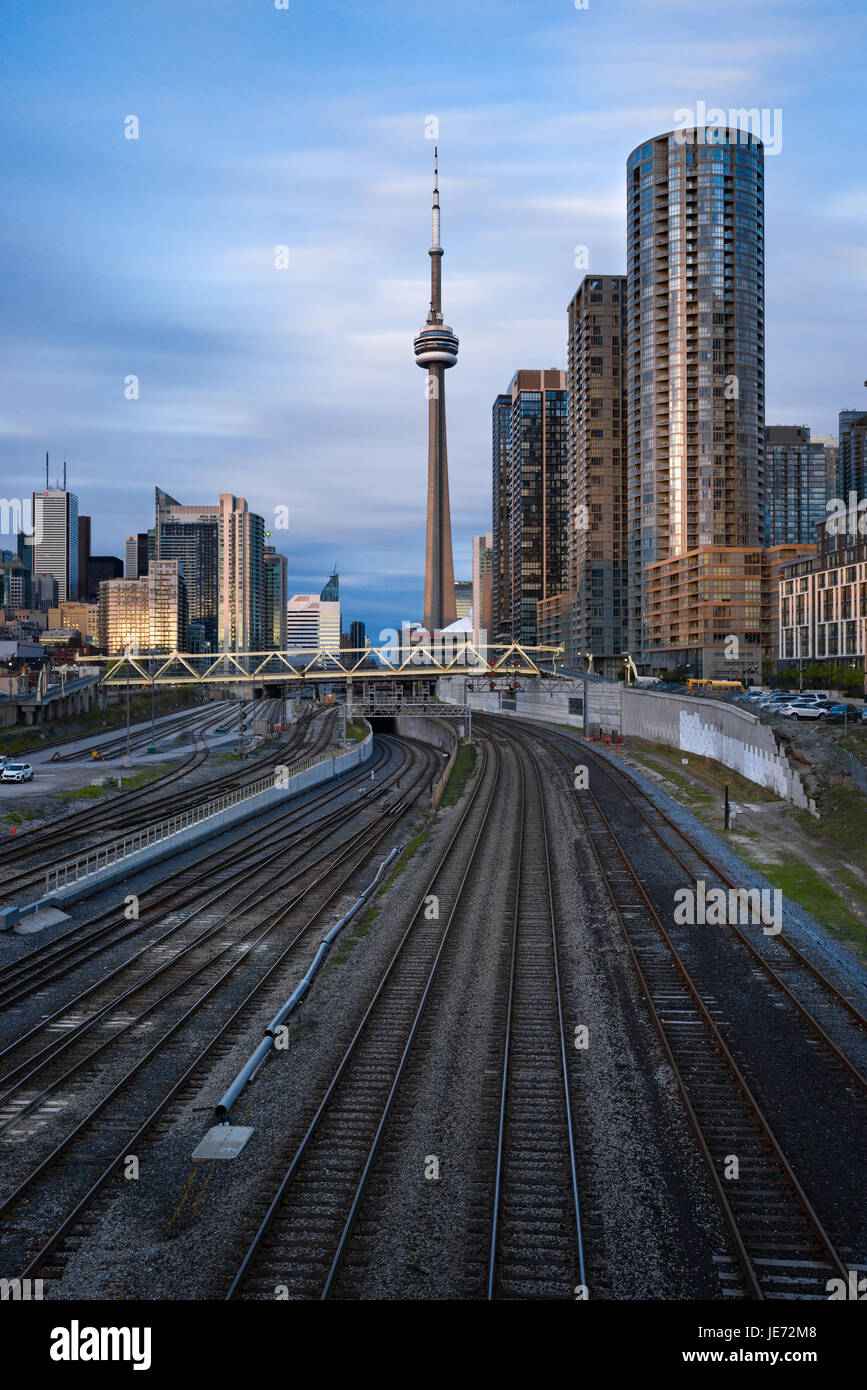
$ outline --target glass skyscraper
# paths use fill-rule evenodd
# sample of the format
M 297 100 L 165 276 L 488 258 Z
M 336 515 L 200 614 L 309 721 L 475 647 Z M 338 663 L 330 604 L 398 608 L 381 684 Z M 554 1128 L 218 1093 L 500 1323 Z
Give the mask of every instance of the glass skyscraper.
M 762 142 L 743 130 L 702 127 L 663 134 L 634 149 L 627 161 L 628 344 L 627 361 L 629 467 L 630 644 L 633 652 L 646 658 L 654 646 L 645 600 L 649 566 L 708 547 L 760 547 L 764 538 L 764 182 Z M 698 648 L 717 641 L 701 611 L 677 641 Z M 715 628 L 721 635 L 738 634 L 738 615 L 724 612 L 725 602 L 718 596 Z
M 826 448 L 822 442 L 812 441 L 809 426 L 769 426 L 765 433 L 765 545 L 770 546 L 791 543 L 815 543 L 817 523 L 826 519 L 827 483 Z

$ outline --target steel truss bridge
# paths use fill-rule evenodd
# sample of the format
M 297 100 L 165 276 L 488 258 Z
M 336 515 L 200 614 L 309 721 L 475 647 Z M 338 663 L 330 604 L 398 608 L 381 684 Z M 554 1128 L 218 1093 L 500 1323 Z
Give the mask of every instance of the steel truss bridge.
M 283 651 L 230 651 L 218 653 L 146 653 L 132 649 L 108 657 L 88 657 L 88 664 L 103 666 L 99 684 L 112 687 L 125 686 L 264 684 L 293 685 L 300 689 L 304 684 L 346 683 L 350 690 L 355 683 L 408 682 L 430 682 L 444 676 L 472 679 L 499 678 L 524 678 L 557 674 L 557 663 L 563 661 L 564 649 L 558 646 L 523 646 L 516 643 L 484 644 L 440 634 L 418 645 L 394 644 L 373 648 L 353 648 L 334 651 L 319 648 L 291 649 Z

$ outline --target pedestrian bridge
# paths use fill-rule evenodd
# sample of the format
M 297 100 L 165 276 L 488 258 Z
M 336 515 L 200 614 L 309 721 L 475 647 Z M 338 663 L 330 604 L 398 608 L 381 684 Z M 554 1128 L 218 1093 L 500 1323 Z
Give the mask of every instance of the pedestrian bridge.
M 334 683 L 366 684 L 428 682 L 447 676 L 469 680 L 491 678 L 526 678 L 555 674 L 564 656 L 563 647 L 474 643 L 462 634 L 437 634 L 428 641 L 332 651 L 322 648 L 289 649 L 284 651 L 252 651 L 147 653 L 132 649 L 109 657 L 88 657 L 89 663 L 103 667 L 99 683 L 106 686 L 146 686 L 198 684 L 273 684 L 296 687 Z

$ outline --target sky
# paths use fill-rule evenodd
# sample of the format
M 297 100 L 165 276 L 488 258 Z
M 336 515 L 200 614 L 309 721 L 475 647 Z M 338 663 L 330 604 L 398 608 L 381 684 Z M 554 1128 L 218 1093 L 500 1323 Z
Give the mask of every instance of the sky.
M 272 542 L 289 557 L 289 592 L 318 590 L 338 565 L 345 626 L 360 617 L 372 633 L 422 616 L 428 408 L 411 344 L 428 311 L 433 132 L 439 145 L 445 317 L 461 340 L 459 363 L 445 378 L 456 578 L 470 576 L 472 535 L 491 528 L 491 404 L 519 368 L 565 366 L 567 305 L 581 278 L 575 247 L 586 247 L 591 273 L 625 272 L 625 162 L 632 148 L 678 124 L 678 111 L 706 107 L 779 109 L 780 151 L 766 158 L 766 421 L 810 425 L 816 434 L 835 433 L 839 409 L 864 405 L 867 218 L 863 100 L 867 14 L 860 0 L 728 0 L 720 5 L 670 0 L 440 0 L 171 0 L 0 0 L 0 362 L 0 496 L 26 498 L 67 455 L 69 485 L 93 521 L 92 551 L 122 555 L 124 536 L 152 525 L 156 484 L 185 503 L 214 502 L 221 491 L 243 496 L 270 528 L 288 507 L 289 529 L 273 529 Z

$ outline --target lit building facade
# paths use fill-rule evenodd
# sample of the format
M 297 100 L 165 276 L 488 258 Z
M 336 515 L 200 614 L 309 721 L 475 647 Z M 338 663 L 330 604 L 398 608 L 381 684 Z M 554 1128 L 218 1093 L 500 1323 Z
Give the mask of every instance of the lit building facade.
M 580 667 L 587 652 L 594 655 L 594 670 L 614 676 L 619 672 L 628 639 L 628 579 L 627 558 L 628 486 L 625 358 L 626 342 L 627 280 L 625 276 L 586 276 L 568 308 L 568 504 L 567 589 L 572 596 L 571 623 L 565 634 L 567 658 Z
M 500 394 L 495 399 L 492 411 L 492 515 L 493 519 L 492 592 L 492 631 L 497 642 L 511 637 L 512 622 L 510 496 L 511 450 L 511 395 Z
M 174 650 L 185 651 L 187 645 L 188 597 L 181 565 L 176 561 L 152 561 L 148 575 L 135 579 L 115 579 L 101 582 L 97 621 L 98 644 L 101 651 L 108 655 L 118 654 L 129 648 L 144 653 L 167 653 Z
M 687 570 L 699 549 L 732 549 L 730 561 L 709 560 L 699 565 L 710 581 L 719 569 L 751 579 L 749 557 L 764 542 L 764 179 L 762 142 L 743 130 L 703 127 L 666 133 L 635 148 L 627 161 L 628 350 L 627 375 L 629 489 L 630 649 L 636 660 L 646 662 L 650 651 L 672 665 L 676 649 L 704 648 L 706 634 L 724 630 L 749 648 L 755 626 L 740 628 L 722 616 L 692 632 L 697 641 L 678 642 L 668 658 L 657 646 L 661 628 L 678 634 L 682 623 L 674 612 L 662 622 L 659 608 L 661 566 L 685 558 Z M 735 604 L 746 613 L 752 602 Z
M 170 559 L 179 561 L 188 586 L 190 619 L 201 633 L 206 650 L 234 651 L 263 649 L 265 609 L 264 520 L 249 510 L 245 499 L 222 493 L 217 505 L 191 506 L 182 504 L 157 487 L 153 560 Z

